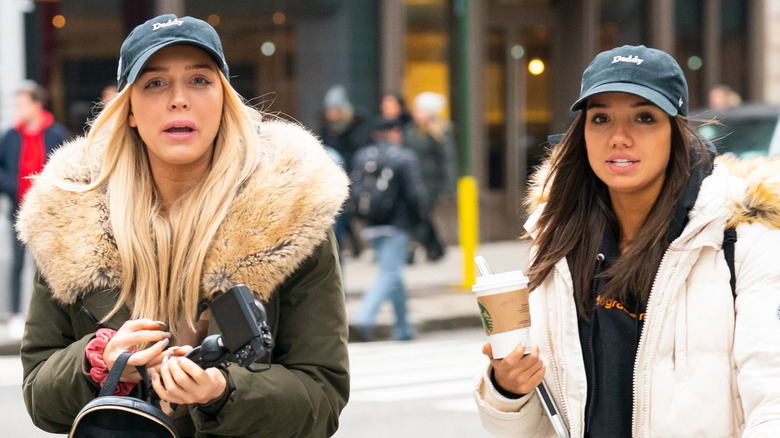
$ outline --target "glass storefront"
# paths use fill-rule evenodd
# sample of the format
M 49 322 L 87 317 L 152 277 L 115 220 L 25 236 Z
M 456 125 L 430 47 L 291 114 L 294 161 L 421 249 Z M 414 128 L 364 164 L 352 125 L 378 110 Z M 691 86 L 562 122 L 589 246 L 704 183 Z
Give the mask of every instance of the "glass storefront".
M 511 185 L 518 191 L 523 184 L 527 173 L 517 174 L 517 167 L 528 168 L 538 165 L 544 155 L 546 138 L 551 132 L 551 108 L 550 104 L 551 82 L 556 66 L 553 60 L 553 23 L 524 18 L 523 6 L 530 7 L 522 2 L 515 2 L 514 11 L 518 18 L 510 21 L 505 20 L 506 6 L 490 11 L 490 24 L 487 35 L 486 65 L 484 71 L 485 78 L 483 90 L 486 108 L 484 122 L 487 126 L 488 144 L 488 175 L 487 188 L 501 191 Z M 528 2 L 539 8 L 540 2 Z
M 337 83 L 346 86 L 355 108 L 369 117 L 378 106 L 378 49 L 376 0 L 362 1 L 356 4 L 349 0 L 313 0 L 261 2 L 238 0 L 182 0 L 180 13 L 202 19 L 212 24 L 220 35 L 229 65 L 232 85 L 254 105 L 276 115 L 298 120 L 313 129 L 317 129 L 323 96 L 330 86 Z M 72 0 L 65 2 L 38 2 L 26 19 L 28 76 L 48 85 L 52 99 L 51 106 L 57 118 L 64 121 L 74 134 L 82 132 L 84 123 L 90 116 L 104 86 L 115 82 L 119 49 L 124 38 L 133 27 L 155 15 L 158 1 L 134 1 Z
M 465 61 L 470 66 L 480 63 L 478 78 L 466 78 L 479 99 L 471 99 L 469 108 L 459 108 L 461 84 L 452 82 L 460 67 L 453 62 L 464 48 L 458 46 L 454 8 L 459 0 L 285 0 L 263 1 L 229 0 L 178 0 L 182 13 L 209 21 L 221 35 L 230 67 L 232 84 L 252 103 L 272 113 L 298 120 L 316 132 L 324 94 L 334 84 L 344 85 L 357 112 L 369 121 L 378 111 L 379 96 L 388 84 L 382 83 L 389 76 L 410 105 L 418 93 L 429 90 L 448 96 L 447 116 L 463 121 L 461 112 L 477 112 L 469 116 L 471 133 L 478 132 L 467 146 L 473 173 L 480 176 L 479 188 L 497 198 L 496 206 L 516 205 L 524 192 L 525 177 L 544 154 L 548 134 L 561 133 L 570 118 L 567 105 L 576 97 L 580 75 L 588 60 L 599 51 L 625 44 L 652 44 L 654 20 L 669 20 L 659 12 L 659 3 L 648 0 L 502 0 L 468 1 L 469 11 L 480 17 L 471 23 L 469 44 L 479 39 L 480 52 Z M 76 133 L 80 132 L 104 86 L 115 81 L 118 50 L 125 35 L 137 24 L 156 14 L 157 8 L 169 2 L 153 0 L 72 0 L 35 2 L 34 11 L 26 15 L 28 76 L 50 87 L 53 113 Z M 749 72 L 755 62 L 748 57 L 750 3 L 737 0 L 676 0 L 670 4 L 675 22 L 667 23 L 675 57 L 682 66 L 690 85 L 691 108 L 706 106 L 707 90 L 715 81 L 729 85 L 746 99 L 751 86 Z M 391 42 L 400 54 L 394 66 L 381 64 L 380 28 L 399 29 Z M 380 13 L 389 6 L 399 11 L 398 18 L 389 19 Z M 719 6 L 718 23 L 707 22 L 713 4 Z M 717 59 L 708 59 L 705 51 L 717 47 Z
M 633 45 L 648 44 L 649 39 L 647 19 L 648 15 L 648 0 L 601 0 L 599 12 L 598 45 L 599 51 L 609 50 L 615 47 L 628 44 Z
M 448 21 L 449 13 L 449 6 L 447 0 L 404 0 L 406 23 L 405 51 L 406 55 L 403 84 L 403 94 L 407 103 L 411 104 L 415 96 L 420 93 L 428 91 L 450 96 L 450 25 Z

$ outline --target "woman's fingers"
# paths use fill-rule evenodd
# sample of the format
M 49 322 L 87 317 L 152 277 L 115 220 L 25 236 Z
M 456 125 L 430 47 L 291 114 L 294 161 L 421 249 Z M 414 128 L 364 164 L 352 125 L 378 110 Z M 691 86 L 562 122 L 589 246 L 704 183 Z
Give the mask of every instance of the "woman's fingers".
M 534 388 L 535 388 L 541 384 L 543 380 L 546 369 L 546 368 L 543 363 L 542 363 L 538 370 L 533 374 L 529 380 L 529 384 Z
M 496 381 L 505 390 L 518 394 L 525 394 L 533 391 L 543 378 L 545 368 L 542 360 L 539 354 L 539 349 L 537 345 L 532 345 L 531 352 L 527 354 L 523 354 L 526 346 L 521 343 L 508 355 L 502 359 L 491 359 L 491 363 Z
M 155 342 L 151 347 L 136 352 L 130 357 L 119 381 L 137 381 L 141 379 L 135 367 L 146 365 L 160 355 L 170 342 L 171 333 L 160 331 L 165 328 L 166 324 L 162 322 L 149 319 L 127 320 L 107 343 L 103 351 L 103 360 L 109 370 L 122 352 L 130 351 L 135 347 L 146 343 Z
M 167 390 L 162 381 L 161 373 L 159 373 L 152 368 L 149 373 L 153 388 L 161 400 L 167 401 L 173 403 L 177 403 L 171 399 L 171 397 Z
M 144 344 L 150 342 L 157 342 L 171 337 L 171 333 L 158 330 L 140 330 L 140 331 L 121 333 L 117 332 L 108 344 L 113 344 L 113 346 L 124 348 L 125 350 L 129 350 L 133 346 Z
M 189 345 L 185 345 L 183 346 L 179 346 L 173 347 L 169 350 L 172 350 L 172 354 L 178 356 L 183 356 L 185 355 L 194 349 L 195 348 Z
M 165 338 L 157 342 L 148 348 L 137 352 L 131 355 L 128 361 L 128 365 L 137 366 L 148 365 L 155 360 L 163 360 L 160 358 L 170 341 L 170 337 L 165 337 Z
M 492 347 L 492 345 L 488 342 L 483 345 L 482 349 L 482 353 L 487 356 L 490 360 L 493 360 Z
M 215 368 L 204 370 L 188 359 L 175 356 L 165 359 L 159 373 L 151 370 L 153 386 L 162 399 L 172 403 L 184 404 L 191 403 L 205 403 L 219 397 L 225 389 L 226 382 L 221 372 Z
M 124 323 L 123 324 L 118 331 L 126 331 L 130 332 L 142 330 L 160 330 L 168 325 L 164 322 L 160 321 L 156 321 L 149 319 L 136 319 L 132 320 L 129 320 Z

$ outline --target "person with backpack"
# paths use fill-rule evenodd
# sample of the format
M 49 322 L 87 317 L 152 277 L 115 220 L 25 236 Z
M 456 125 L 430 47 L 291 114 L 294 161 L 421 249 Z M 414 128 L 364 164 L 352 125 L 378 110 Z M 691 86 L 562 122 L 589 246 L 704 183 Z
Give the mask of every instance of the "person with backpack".
M 474 393 L 484 427 L 498 437 L 555 437 L 556 432 L 535 389 L 544 381 L 572 437 L 780 437 L 780 256 L 780 161 L 764 159 L 747 163 L 720 161 L 688 124 L 688 86 L 681 68 L 669 54 L 643 46 L 623 46 L 598 54 L 583 73 L 580 96 L 571 109 L 579 113 L 560 142 L 553 147 L 546 163 L 534 176 L 529 194 L 530 216 L 525 226 L 532 240 L 529 279 L 531 322 L 530 354 L 522 343 L 504 359 L 494 359 L 489 342 L 481 350 L 491 359 L 481 371 Z M 733 244 L 733 275 L 729 266 L 728 243 Z M 723 238 L 731 227 L 736 228 L 736 240 Z
M 35 425 L 48 432 L 67 433 L 80 410 L 98 395 L 115 363 L 128 358 L 115 392 L 116 396 L 139 396 L 145 387 L 138 366 L 145 367 L 163 408 L 182 437 L 234 437 L 333 436 L 349 394 L 348 329 L 341 277 L 332 225 L 348 193 L 348 178 L 313 135 L 299 125 L 270 118 L 249 106 L 230 84 L 228 67 L 217 30 L 202 20 L 166 14 L 138 25 L 121 44 L 117 94 L 100 112 L 87 134 L 55 152 L 27 195 L 16 225 L 38 264 L 21 350 L 25 405 Z M 202 367 L 186 355 L 206 340 L 227 332 L 204 305 L 215 302 L 242 283 L 264 307 L 273 348 L 252 371 L 244 366 Z
M 356 153 L 350 175 L 352 182 L 350 208 L 355 216 L 366 223 L 361 235 L 372 244 L 375 259 L 379 267 L 379 273 L 369 288 L 363 293 L 354 323 L 360 338 L 365 341 L 375 340 L 375 318 L 382 303 L 387 299 L 392 303 L 396 318 L 391 337 L 397 340 L 411 340 L 415 334 L 407 315 L 407 293 L 404 286 L 403 274 L 410 234 L 428 214 L 423 183 L 417 158 L 414 152 L 402 145 L 402 123 L 399 119 L 381 120 L 373 130 L 374 144 L 362 148 Z

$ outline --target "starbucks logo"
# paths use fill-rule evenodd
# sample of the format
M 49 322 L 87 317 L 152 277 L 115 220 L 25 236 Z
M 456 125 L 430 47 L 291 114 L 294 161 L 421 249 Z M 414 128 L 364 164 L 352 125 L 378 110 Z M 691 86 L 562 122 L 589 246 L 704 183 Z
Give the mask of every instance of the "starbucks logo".
M 485 330 L 488 335 L 492 333 L 493 329 L 493 325 L 492 318 L 488 310 L 481 304 L 479 304 L 480 313 L 482 320 L 483 326 Z

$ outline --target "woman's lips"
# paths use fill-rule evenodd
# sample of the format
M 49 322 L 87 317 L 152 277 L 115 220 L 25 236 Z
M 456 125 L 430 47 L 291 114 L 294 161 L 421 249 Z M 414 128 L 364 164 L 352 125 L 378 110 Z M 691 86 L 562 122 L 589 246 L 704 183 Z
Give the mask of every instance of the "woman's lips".
M 163 131 L 165 134 L 171 138 L 179 140 L 184 140 L 188 139 L 192 137 L 196 131 L 194 123 L 187 121 L 174 121 L 165 125 Z
M 193 129 L 188 127 L 172 127 L 174 128 L 167 129 L 166 132 L 177 134 L 175 133 L 188 133 L 193 131 Z
M 632 159 L 626 158 L 612 158 L 606 161 L 608 166 L 613 172 L 622 173 L 631 171 L 635 169 L 639 164 L 639 160 Z

